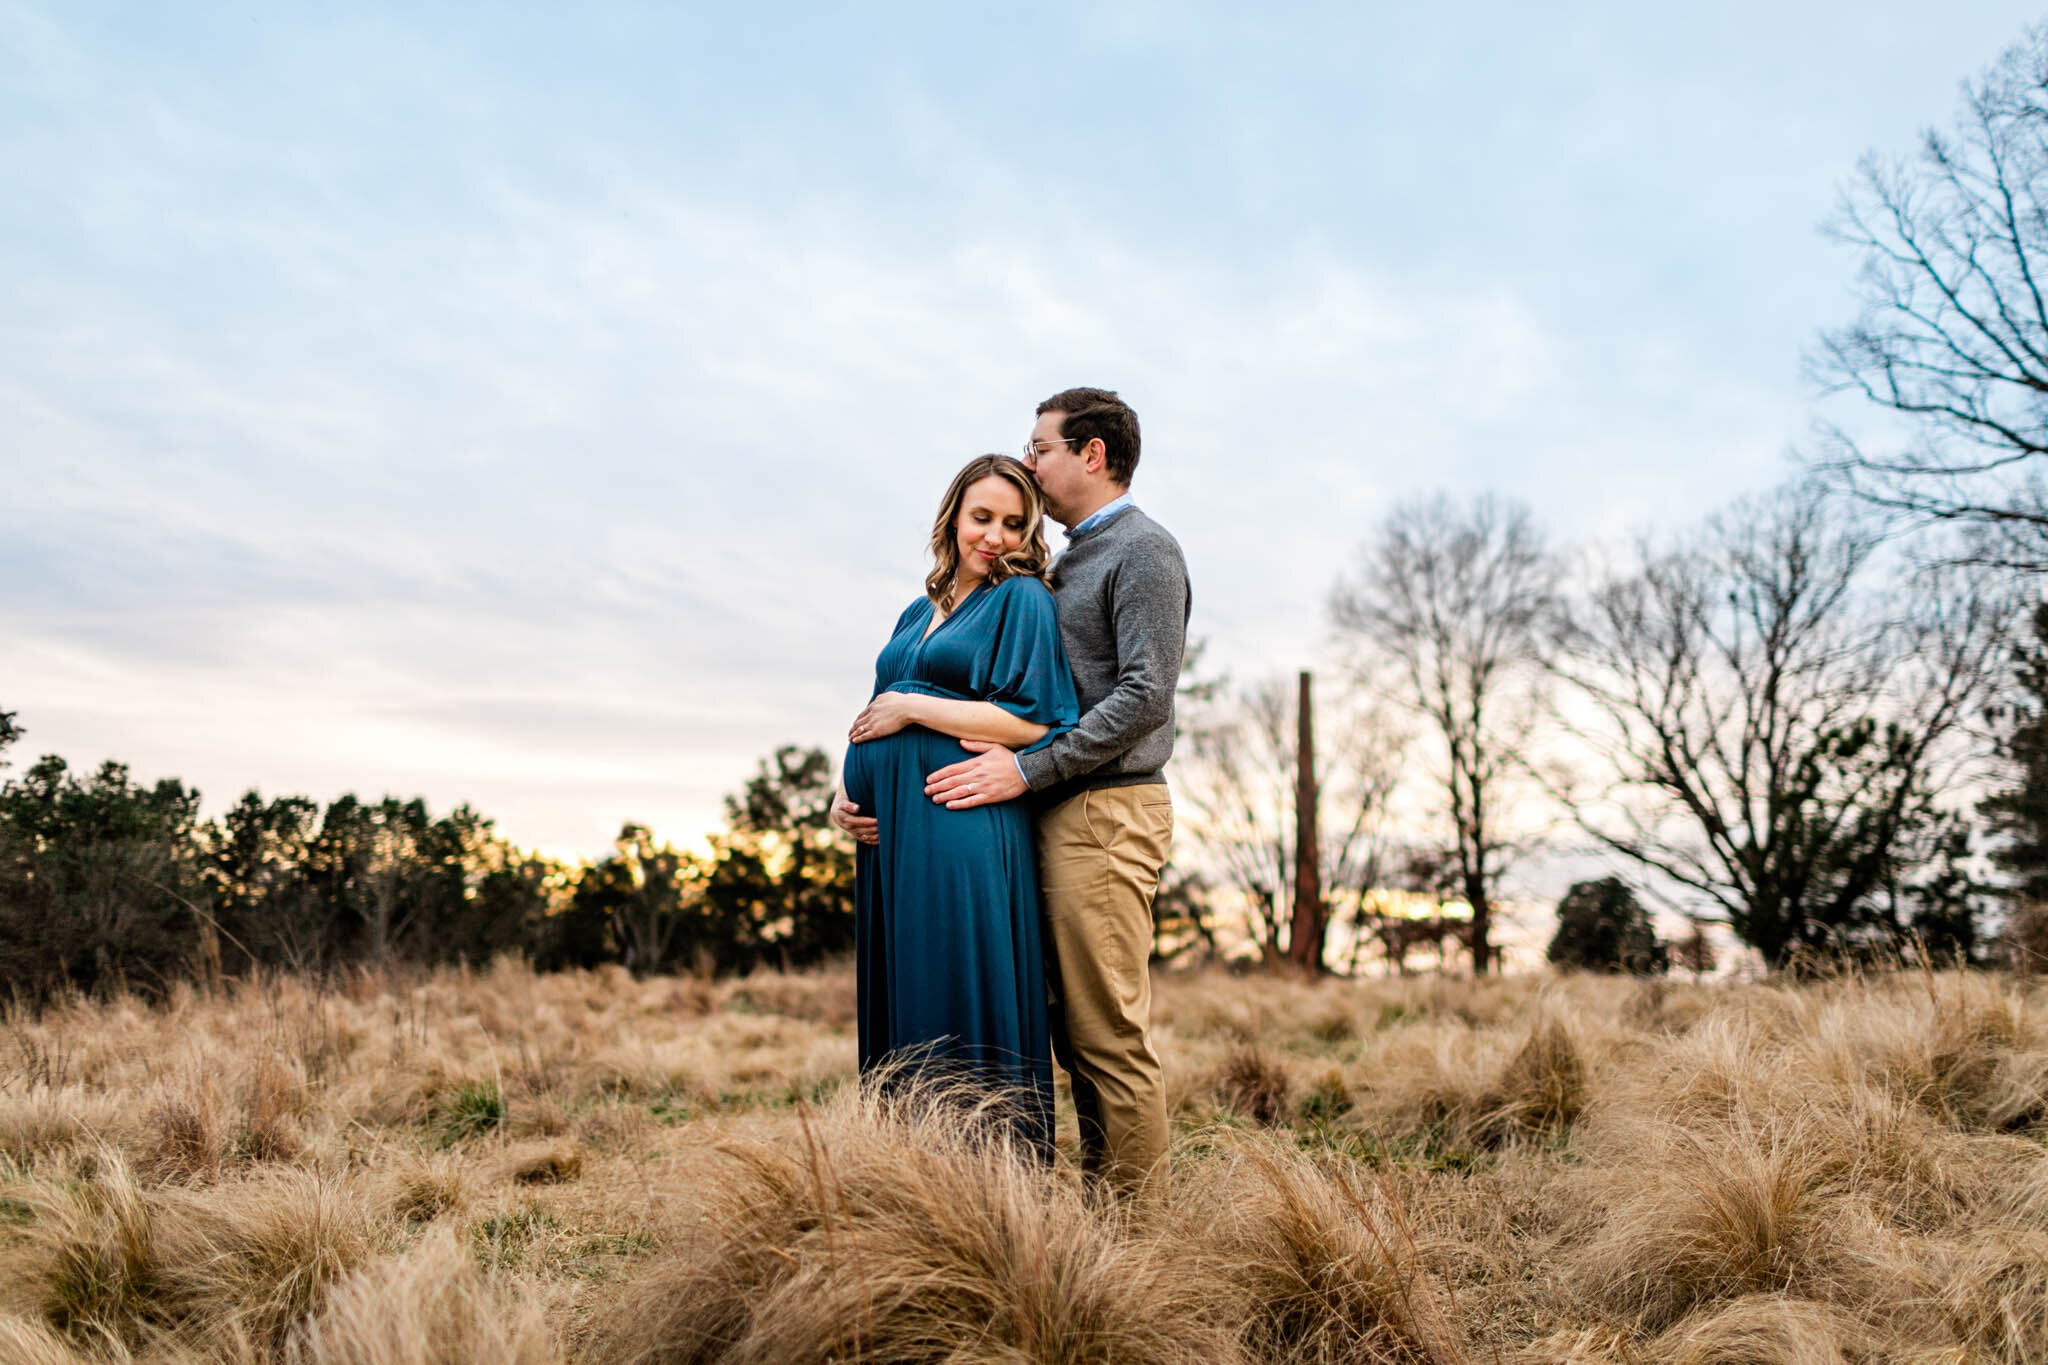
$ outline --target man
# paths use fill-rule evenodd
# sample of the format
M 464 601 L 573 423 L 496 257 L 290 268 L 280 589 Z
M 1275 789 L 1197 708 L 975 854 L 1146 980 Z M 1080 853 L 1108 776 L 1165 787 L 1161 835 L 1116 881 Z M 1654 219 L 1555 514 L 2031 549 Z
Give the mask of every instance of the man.
M 1042 491 L 1048 514 L 1067 528 L 1068 545 L 1048 572 L 1083 714 L 1075 728 L 1021 759 L 999 745 L 965 742 L 976 757 L 931 773 L 926 790 L 931 799 L 956 809 L 1033 794 L 1046 925 L 1054 1055 L 1071 1076 L 1086 1169 L 1122 1192 L 1136 1192 L 1163 1169 L 1168 1139 L 1161 1065 L 1149 1034 L 1151 905 L 1172 838 L 1172 808 L 1162 772 L 1173 746 L 1175 697 L 1191 600 L 1182 550 L 1172 536 L 1131 503 L 1129 488 L 1141 449 L 1137 416 L 1113 391 L 1077 387 L 1041 402 L 1024 457 Z

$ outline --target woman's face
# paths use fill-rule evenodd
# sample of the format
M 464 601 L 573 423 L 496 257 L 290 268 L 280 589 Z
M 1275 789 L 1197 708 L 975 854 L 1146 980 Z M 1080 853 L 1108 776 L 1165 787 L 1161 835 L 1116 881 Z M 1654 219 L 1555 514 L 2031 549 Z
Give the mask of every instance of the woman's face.
M 956 536 L 960 562 L 959 580 L 972 583 L 986 578 L 995 560 L 1023 545 L 1026 528 L 1024 500 L 1019 488 L 1000 475 L 988 475 L 967 487 L 956 523 Z

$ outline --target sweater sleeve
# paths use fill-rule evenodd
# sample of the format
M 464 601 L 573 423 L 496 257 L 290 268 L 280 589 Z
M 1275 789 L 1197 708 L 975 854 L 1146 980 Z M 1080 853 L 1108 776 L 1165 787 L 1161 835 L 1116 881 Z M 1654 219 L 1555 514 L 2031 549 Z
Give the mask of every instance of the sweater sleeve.
M 1109 589 L 1111 624 L 1115 639 L 1117 678 L 1107 696 L 1081 716 L 1077 726 L 1018 758 L 1021 773 L 1032 790 L 1042 790 L 1090 773 L 1132 748 L 1144 736 L 1170 722 L 1185 642 L 1188 590 L 1185 567 L 1177 550 L 1148 546 L 1118 565 Z

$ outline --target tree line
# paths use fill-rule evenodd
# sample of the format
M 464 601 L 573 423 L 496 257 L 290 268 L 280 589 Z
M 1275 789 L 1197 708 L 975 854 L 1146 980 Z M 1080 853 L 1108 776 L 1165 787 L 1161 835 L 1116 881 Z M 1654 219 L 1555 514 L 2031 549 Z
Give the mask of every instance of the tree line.
M 501 953 L 521 953 L 542 969 L 620 964 L 642 973 L 668 970 L 743 971 L 759 965 L 802 966 L 850 951 L 853 942 L 852 851 L 825 820 L 834 783 L 824 753 L 785 746 L 725 803 L 727 826 L 701 855 L 657 840 L 644 825 L 627 824 L 607 856 L 572 865 L 517 848 L 467 804 L 436 817 L 422 800 L 341 795 L 323 806 L 303 796 L 265 797 L 251 790 L 215 820 L 200 817 L 200 793 L 169 777 L 145 786 L 117 761 L 77 773 L 59 756 L 45 756 L 0 783 L 0 978 L 15 995 L 36 1001 L 63 989 L 160 989 L 175 980 L 276 968 L 327 974 L 357 966 L 482 963 Z M 24 732 L 14 713 L 0 712 L 0 769 Z
M 1328 618 L 1345 695 L 1328 708 L 1320 876 L 1331 917 L 1306 929 L 1403 961 L 1414 940 L 1451 937 L 1486 971 L 1504 876 L 1536 847 L 1601 856 L 1619 875 L 1573 887 L 1574 911 L 1604 906 L 1627 922 L 1639 892 L 1689 915 L 1725 927 L 1775 969 L 1840 954 L 1979 960 L 1996 919 L 2007 951 L 2039 930 L 2048 881 L 2048 610 L 2040 602 L 2048 541 L 2048 25 L 2040 26 L 1969 85 L 1953 131 L 1929 131 L 1911 157 L 1866 157 L 1829 230 L 1858 256 L 1859 316 L 1821 336 L 1808 363 L 1822 389 L 1862 399 L 1877 436 L 1828 425 L 1797 478 L 1674 533 L 1647 535 L 1622 550 L 1555 545 L 1524 506 L 1491 498 L 1428 497 L 1393 509 L 1331 589 Z M 1291 702 L 1282 679 L 1233 688 L 1209 678 L 1191 697 L 1185 794 L 1209 846 L 1206 893 L 1244 926 L 1265 957 L 1348 965 L 1294 944 Z M 1468 922 L 1413 914 L 1399 896 L 1469 907 Z M 1437 834 L 1397 840 L 1422 817 Z M 1602 942 L 1640 935 L 1617 920 Z

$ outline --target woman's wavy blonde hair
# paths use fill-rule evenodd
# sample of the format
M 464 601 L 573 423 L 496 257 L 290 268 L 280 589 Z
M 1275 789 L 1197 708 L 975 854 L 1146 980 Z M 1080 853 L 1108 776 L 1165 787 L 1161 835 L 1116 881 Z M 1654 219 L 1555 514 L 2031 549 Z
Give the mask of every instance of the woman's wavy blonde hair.
M 940 611 L 950 613 L 955 605 L 956 579 L 960 564 L 956 527 L 968 488 L 991 475 L 1005 479 L 1017 488 L 1023 501 L 1025 524 L 1022 545 L 991 564 L 987 582 L 990 588 L 1015 575 L 1042 578 L 1051 554 L 1045 537 L 1042 497 L 1026 466 L 1014 457 L 990 453 L 970 460 L 950 482 L 935 519 L 930 546 L 934 567 L 925 580 L 926 594 Z

